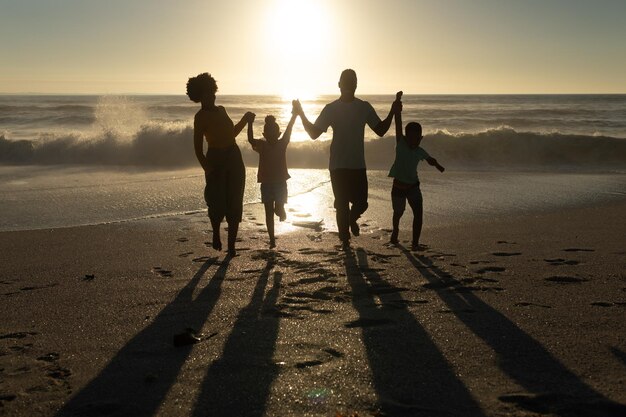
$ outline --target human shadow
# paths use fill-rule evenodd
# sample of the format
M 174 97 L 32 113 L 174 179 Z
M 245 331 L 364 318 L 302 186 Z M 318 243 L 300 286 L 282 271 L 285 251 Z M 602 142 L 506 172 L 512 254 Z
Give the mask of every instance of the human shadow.
M 427 415 L 432 416 L 444 415 L 483 416 L 480 406 L 456 374 L 452 367 L 425 329 L 408 309 L 410 301 L 403 298 L 400 292 L 406 289 L 393 286 L 368 265 L 367 252 L 359 247 L 355 255 L 352 250 L 347 251 L 344 262 L 348 282 L 352 289 L 352 302 L 359 315 L 359 319 L 353 322 L 347 323 L 345 327 L 360 327 L 382 415 L 401 416 Z M 376 302 L 376 296 L 381 301 L 379 306 Z
M 282 272 L 274 272 L 272 285 L 266 294 L 270 274 L 275 264 L 275 259 L 269 259 L 259 278 L 248 305 L 240 311 L 229 337 L 225 343 L 222 356 L 211 364 L 206 373 L 192 415 L 196 417 L 207 416 L 262 416 L 265 412 L 266 403 L 273 382 L 279 371 L 278 366 L 272 362 L 279 328 L 279 315 L 266 313 L 274 310 L 278 298 L 282 277 Z
M 562 416 L 607 416 L 614 417 L 626 415 L 626 406 L 609 400 L 584 382 L 557 359 L 542 345 L 507 317 L 472 293 L 472 289 L 464 286 L 462 282 L 433 264 L 427 256 L 413 254 L 403 246 L 399 245 L 400 249 L 415 268 L 429 283 L 429 288 L 433 289 L 454 315 L 495 352 L 500 369 L 520 386 L 527 390 L 530 394 L 513 394 L 499 396 L 500 401 L 514 404 L 523 409 L 538 413 Z M 468 310 L 475 313 L 467 314 Z
M 230 261 L 228 257 L 220 263 L 216 258 L 211 258 L 204 263 L 185 286 L 167 306 L 163 308 L 150 324 L 128 341 L 96 377 L 67 402 L 56 416 L 151 416 L 156 412 L 174 382 L 191 351 L 191 346 L 172 347 L 172 338 L 174 334 L 181 331 L 181 326 L 194 328 L 200 330 L 219 299 L 222 284 Z M 192 299 L 194 291 L 209 268 L 215 264 L 219 264 L 219 268 L 197 297 Z

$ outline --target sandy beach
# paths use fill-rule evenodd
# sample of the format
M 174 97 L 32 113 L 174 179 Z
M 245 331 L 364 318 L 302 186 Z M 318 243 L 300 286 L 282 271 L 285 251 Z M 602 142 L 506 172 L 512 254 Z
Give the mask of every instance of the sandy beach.
M 246 205 L 237 257 L 230 259 L 210 249 L 207 219 L 202 213 L 104 225 L 0 233 L 2 264 L 0 272 L 0 414 L 8 416 L 417 416 L 626 416 L 626 252 L 624 248 L 626 201 L 589 206 L 506 216 L 493 220 L 471 219 L 451 225 L 425 225 L 422 241 L 429 247 L 422 252 L 409 252 L 407 240 L 399 247 L 388 246 L 389 230 L 364 224 L 350 251 L 340 251 L 336 234 L 305 222 L 279 233 L 277 250 L 268 250 L 261 206 Z M 192 345 L 174 346 L 173 337 L 191 327 L 202 340 Z M 290 212 L 290 222 L 296 222 L 298 213 Z

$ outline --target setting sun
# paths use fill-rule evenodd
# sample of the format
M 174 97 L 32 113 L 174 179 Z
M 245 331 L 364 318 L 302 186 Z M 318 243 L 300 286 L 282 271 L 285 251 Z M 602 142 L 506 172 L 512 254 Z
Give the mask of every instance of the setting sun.
M 314 98 L 319 89 L 316 80 L 319 76 L 319 64 L 326 61 L 330 55 L 331 49 L 330 41 L 333 37 L 331 20 L 331 13 L 327 10 L 325 2 L 306 0 L 275 0 L 267 10 L 266 21 L 268 30 L 265 41 L 265 45 L 269 55 L 276 58 L 276 74 L 279 80 L 280 88 L 279 93 L 286 99 L 298 97 L 303 98 Z

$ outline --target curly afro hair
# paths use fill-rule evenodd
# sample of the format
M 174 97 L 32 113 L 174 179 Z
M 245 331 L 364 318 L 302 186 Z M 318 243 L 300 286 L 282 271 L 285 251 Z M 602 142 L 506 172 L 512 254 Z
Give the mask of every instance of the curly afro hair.
M 215 79 L 208 73 L 203 73 L 189 79 L 187 83 L 186 90 L 188 96 L 190 100 L 197 103 L 200 102 L 205 93 L 209 92 L 210 93 L 215 94 L 217 90 L 217 84 Z

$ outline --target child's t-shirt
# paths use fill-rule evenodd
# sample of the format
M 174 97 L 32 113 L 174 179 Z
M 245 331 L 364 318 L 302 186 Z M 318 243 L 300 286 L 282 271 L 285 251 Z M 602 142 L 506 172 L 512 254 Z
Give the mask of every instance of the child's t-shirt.
M 414 184 L 419 182 L 417 171 L 417 166 L 420 160 L 425 160 L 431 156 L 421 147 L 413 148 L 409 146 L 404 138 L 402 138 L 396 142 L 396 154 L 394 162 L 387 176 L 392 177 L 401 182 L 407 184 Z
M 286 151 L 289 141 L 282 139 L 273 144 L 271 144 L 264 140 L 258 140 L 254 139 L 252 143 L 253 149 L 259 153 L 259 164 L 257 178 L 258 183 L 268 183 L 285 181 L 290 178 L 287 168 L 286 159 Z

